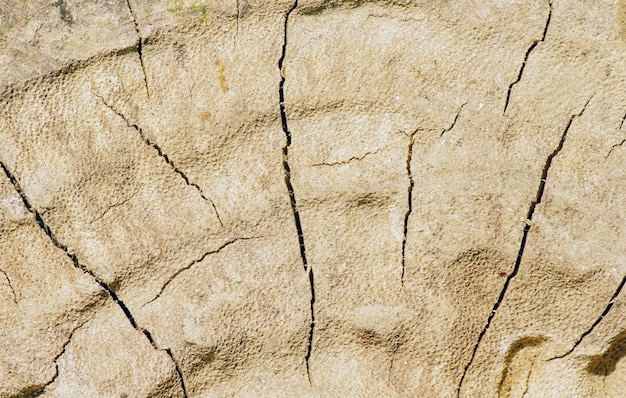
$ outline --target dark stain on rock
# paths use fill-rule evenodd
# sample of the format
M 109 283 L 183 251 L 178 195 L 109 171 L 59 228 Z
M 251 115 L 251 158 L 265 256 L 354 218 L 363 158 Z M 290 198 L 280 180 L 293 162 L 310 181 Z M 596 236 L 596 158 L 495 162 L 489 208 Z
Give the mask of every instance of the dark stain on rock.
M 56 2 L 51 4 L 55 7 L 58 7 L 61 18 L 66 24 L 71 25 L 74 23 L 74 20 L 71 13 L 67 7 L 65 0 L 57 0 Z

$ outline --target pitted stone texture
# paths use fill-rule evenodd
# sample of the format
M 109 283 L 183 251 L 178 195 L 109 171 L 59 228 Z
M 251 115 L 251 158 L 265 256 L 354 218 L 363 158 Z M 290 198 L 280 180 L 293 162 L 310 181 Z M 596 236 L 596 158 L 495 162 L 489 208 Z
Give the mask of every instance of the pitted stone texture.
M 348 1 L 146 0 L 0 2 L 0 163 L 0 346 L 0 397 L 50 396 L 181 397 L 246 396 L 470 397 L 619 396 L 626 387 L 623 286 L 625 269 L 623 189 L 626 72 L 625 3 L 621 0 L 588 3 L 581 0 L 473 1 Z

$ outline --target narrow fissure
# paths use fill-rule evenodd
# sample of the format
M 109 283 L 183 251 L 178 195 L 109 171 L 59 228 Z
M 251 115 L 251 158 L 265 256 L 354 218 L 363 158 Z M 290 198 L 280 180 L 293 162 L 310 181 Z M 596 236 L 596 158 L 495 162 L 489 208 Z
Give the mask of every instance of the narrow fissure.
M 14 303 L 16 304 L 18 303 L 17 296 L 11 281 L 8 275 L 4 270 L 0 269 L 0 274 L 1 272 L 4 276 L 12 293 Z
M 552 13 L 552 0 L 548 2 L 549 7 L 549 11 L 547 19 L 544 28 L 542 36 L 539 40 L 535 40 L 527 50 L 516 80 L 509 85 L 504 108 L 503 115 L 507 111 L 512 90 L 515 85 L 521 81 L 523 73 L 528 61 L 528 59 L 531 53 L 536 47 L 540 43 L 545 41 L 546 36 L 551 19 Z
M 418 128 L 409 135 L 409 142 L 406 160 L 406 169 L 409 182 L 407 199 L 408 201 L 408 205 L 403 224 L 403 237 L 401 251 L 401 286 L 404 286 L 406 262 L 406 248 L 409 222 L 412 211 L 412 199 L 415 183 L 413 178 L 411 165 L 412 161 L 412 156 L 415 136 L 418 132 L 426 129 Z M 451 124 L 440 132 L 440 138 L 452 130 L 455 126 L 460 116 L 462 109 L 467 103 L 465 101 L 460 107 Z
M 611 310 L 617 298 L 621 292 L 623 288 L 626 283 L 626 275 L 620 283 L 614 293 L 609 302 L 601 314 L 587 330 L 583 333 L 580 336 L 574 344 L 568 351 L 561 355 L 559 355 L 549 359 L 548 361 L 551 361 L 555 359 L 561 359 L 572 353 L 578 346 L 583 340 L 586 336 L 593 332 L 593 331 L 601 322 Z
M 419 129 L 410 134 L 409 138 L 408 153 L 407 151 L 406 165 L 407 175 L 409 179 L 408 194 L 408 206 L 405 214 L 403 226 L 403 237 L 401 251 L 401 286 L 404 286 L 405 272 L 405 259 L 409 220 L 412 212 L 412 198 L 414 186 L 414 181 L 411 168 L 412 156 L 415 135 Z
M 569 130 L 575 118 L 580 117 L 584 112 L 591 99 L 584 106 L 580 112 L 571 116 L 561 136 L 557 146 L 553 152 L 549 154 L 543 168 L 535 200 L 530 204 L 518 253 L 513 270 L 507 277 L 499 296 L 491 312 L 488 317 L 487 321 L 481 332 L 473 349 L 470 359 L 466 365 L 457 388 L 457 397 L 460 397 L 461 389 L 466 375 L 474 359 L 480 344 L 490 325 L 499 307 L 503 301 L 509 286 L 512 280 L 518 273 L 522 260 L 533 216 L 537 205 L 541 203 L 549 171 L 554 158 L 560 153 L 563 148 Z
M 135 129 L 145 144 L 156 150 L 158 154 L 170 167 L 177 174 L 185 181 L 186 185 L 193 187 L 197 190 L 202 198 L 212 206 L 214 210 L 219 223 L 222 227 L 224 225 L 215 204 L 212 199 L 205 195 L 200 186 L 190 181 L 186 174 L 178 168 L 176 166 L 171 160 L 167 154 L 165 154 L 161 148 L 146 137 L 141 128 L 136 124 L 129 121 L 124 114 L 118 111 L 105 101 L 104 98 L 94 93 L 94 95 L 102 101 L 104 105 L 123 120 L 129 128 Z
M 94 274 L 93 271 L 81 264 L 76 255 L 70 252 L 67 246 L 61 243 L 56 237 L 48 225 L 46 224 L 41 215 L 31 204 L 16 178 L 9 170 L 3 162 L 0 162 L 0 167 L 9 179 L 20 196 L 23 203 L 29 212 L 33 214 L 37 223 L 54 245 L 54 246 L 63 251 L 72 262 L 74 267 L 91 276 L 113 300 L 123 312 L 131 325 L 134 329 L 143 333 L 148 339 L 151 344 L 155 349 L 160 350 L 146 329 L 139 327 L 130 311 L 123 301 L 119 298 L 115 292 L 109 285 Z M 181 377 L 181 382 L 184 390 L 184 384 Z M 175 363 L 174 358 L 170 356 Z
M 239 241 L 243 240 L 247 240 L 261 238 L 261 236 L 255 236 L 253 237 L 246 237 L 236 238 L 228 241 L 223 244 L 217 248 L 207 252 L 195 260 L 190 263 L 186 266 L 179 269 L 171 276 L 168 279 L 162 286 L 160 290 L 156 296 L 150 300 L 145 303 L 144 306 L 149 304 L 153 302 L 159 298 L 170 283 L 178 276 L 182 273 L 190 269 L 197 264 L 201 262 L 210 255 L 218 253 L 222 250 L 231 245 Z
M 126 0 L 129 10 L 133 19 L 135 29 L 137 36 L 137 40 L 136 47 L 141 66 L 143 74 L 144 82 L 148 99 L 150 99 L 150 92 L 148 84 L 147 77 L 146 69 L 143 58 L 143 39 L 140 33 L 139 26 L 137 22 L 137 18 L 133 8 L 130 3 L 130 0 Z
M 289 194 L 292 211 L 298 236 L 301 257 L 304 269 L 307 274 L 309 281 L 311 297 L 310 305 L 311 321 L 309 329 L 307 350 L 305 357 L 306 370 L 309 381 L 312 385 L 309 362 L 311 356 L 315 323 L 315 313 L 314 308 L 315 300 L 314 277 L 313 269 L 307 262 L 305 242 L 296 198 L 291 180 L 291 173 L 289 163 L 289 150 L 292 141 L 292 137 L 288 127 L 285 105 L 285 97 L 284 93 L 285 77 L 283 70 L 283 64 L 286 56 L 289 18 L 291 14 L 296 8 L 299 2 L 295 0 L 292 6 L 285 15 L 284 26 L 284 36 L 283 40 L 282 53 L 278 63 L 281 79 L 279 85 L 279 104 L 282 128 L 286 138 L 286 144 L 283 148 L 283 165 L 285 177 L 285 183 Z

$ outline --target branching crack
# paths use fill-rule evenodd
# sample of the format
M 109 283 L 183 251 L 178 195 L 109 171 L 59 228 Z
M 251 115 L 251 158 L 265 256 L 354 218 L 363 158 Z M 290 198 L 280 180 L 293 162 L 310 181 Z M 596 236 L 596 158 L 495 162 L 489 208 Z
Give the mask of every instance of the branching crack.
M 12 398 L 26 398 L 37 397 L 45 393 L 45 391 L 49 386 L 55 382 L 59 375 L 58 361 L 65 353 L 67 347 L 71 341 L 75 332 L 89 321 L 85 321 L 80 324 L 70 331 L 70 333 L 67 339 L 62 346 L 60 352 L 56 354 L 53 360 L 55 367 L 55 373 L 52 378 L 48 381 L 42 384 L 34 385 L 29 386 L 21 391 L 16 395 L 12 395 Z
M 328 163 L 322 163 L 312 164 L 311 167 L 326 166 L 330 166 L 345 165 L 353 161 L 359 161 L 364 159 L 368 156 L 377 153 L 381 150 L 379 149 L 374 151 L 369 151 L 360 156 L 354 156 L 350 158 L 347 160 Z
M 178 168 L 176 166 L 171 160 L 168 155 L 164 153 L 160 147 L 145 136 L 142 129 L 137 125 L 128 120 L 124 114 L 115 109 L 112 105 L 108 104 L 102 96 L 92 93 L 95 96 L 101 100 L 104 105 L 123 120 L 129 128 L 134 128 L 145 143 L 147 145 L 156 150 L 158 154 L 168 165 L 176 173 L 184 180 L 187 185 L 195 188 L 206 202 L 210 203 L 214 210 L 219 223 L 222 227 L 224 225 L 214 202 L 206 195 L 204 193 L 200 186 L 190 181 L 186 174 Z
M 283 69 L 283 64 L 286 56 L 289 18 L 291 14 L 296 8 L 299 2 L 295 0 L 292 6 L 285 15 L 284 26 L 284 34 L 282 52 L 278 62 L 278 67 L 280 72 L 281 78 L 279 85 L 279 103 L 282 128 L 286 138 L 286 143 L 283 149 L 283 165 L 285 176 L 285 182 L 289 195 L 299 242 L 301 258 L 304 269 L 307 274 L 309 281 L 311 296 L 310 306 L 311 320 L 308 336 L 308 343 L 305 358 L 306 369 L 309 382 L 312 384 L 309 362 L 311 356 L 315 324 L 315 310 L 314 306 L 315 302 L 314 275 L 312 266 L 307 262 L 306 251 L 303 232 L 295 194 L 291 180 L 291 173 L 289 163 L 289 150 L 292 141 L 292 137 L 288 127 L 285 105 L 285 96 L 284 92 L 285 76 Z
M 14 303 L 17 304 L 18 300 L 17 301 L 17 296 L 11 281 L 8 275 L 4 270 L 0 269 L 0 274 L 1 272 L 4 276 L 12 293 Z
M 178 362 L 175 358 L 170 348 L 163 349 L 159 347 L 156 343 L 148 330 L 141 329 L 142 332 L 148 340 L 155 350 L 162 351 L 166 353 L 174 364 L 175 370 L 180 381 L 183 394 L 184 398 L 188 398 L 187 389 L 186 391 L 186 386 L 181 368 Z
M 0 167 L 9 179 L 20 196 L 24 205 L 31 214 L 33 214 L 37 223 L 54 245 L 54 246 L 63 251 L 72 262 L 75 267 L 93 278 L 120 308 L 131 325 L 134 329 L 143 333 L 148 339 L 151 344 L 155 349 L 160 350 L 152 338 L 148 331 L 138 326 L 132 314 L 123 301 L 119 298 L 114 290 L 105 282 L 95 275 L 93 271 L 80 263 L 76 255 L 70 252 L 69 248 L 58 240 L 54 233 L 46 223 L 39 212 L 32 206 L 30 201 L 21 187 L 16 177 L 12 174 L 4 163 L 0 161 Z M 185 394 L 185 398 L 187 397 L 183 381 L 181 377 L 181 383 Z M 176 366 L 176 360 L 170 355 Z
M 554 159 L 562 150 L 569 130 L 575 118 L 582 116 L 587 106 L 591 100 L 591 97 L 585 104 L 580 112 L 571 116 L 561 136 L 557 146 L 548 156 L 544 165 L 535 200 L 530 204 L 516 261 L 512 272 L 508 275 L 497 300 L 474 346 L 470 359 L 466 365 L 457 388 L 457 397 L 460 397 L 461 389 L 466 375 L 469 369 L 472 364 L 480 344 L 488 329 L 499 307 L 503 301 L 509 286 L 512 280 L 518 273 L 522 260 L 527 240 L 528 234 L 531 228 L 532 220 L 537 205 L 541 203 L 549 171 Z
M 623 288 L 626 283 L 626 276 L 624 276 L 614 293 L 609 302 L 601 314 L 585 332 L 581 334 L 572 347 L 568 351 L 561 355 L 559 355 L 549 359 L 548 361 L 551 361 L 555 359 L 561 359 L 572 353 L 574 351 L 587 335 L 588 335 L 597 327 L 610 311 L 615 303 L 615 301 L 621 292 Z
M 246 240 L 257 239 L 263 236 L 255 236 L 253 237 L 242 237 L 233 239 L 226 242 L 217 248 L 207 252 L 187 265 L 188 266 L 183 267 L 178 270 L 171 276 L 168 279 L 163 285 L 160 290 L 158 294 L 150 300 L 144 304 L 144 306 L 149 304 L 153 302 L 159 298 L 170 283 L 178 276 L 182 273 L 190 269 L 205 259 L 210 255 L 218 253 L 227 247 L 239 241 Z
M 415 183 L 413 178 L 411 165 L 412 161 L 412 156 L 415 136 L 417 132 L 431 129 L 418 128 L 408 135 L 409 139 L 406 161 L 406 169 L 409 182 L 407 190 L 407 198 L 408 204 L 404 219 L 403 228 L 403 237 L 401 251 L 401 285 L 404 286 L 406 262 L 406 248 L 409 222 L 412 211 L 412 199 Z M 460 107 L 452 123 L 441 131 L 440 136 L 441 137 L 452 130 L 455 126 L 460 116 L 462 109 L 468 102 L 464 102 Z
M 127 5 L 132 16 L 135 29 L 137 36 L 137 41 L 136 45 L 137 51 L 141 66 L 143 74 L 144 82 L 148 99 L 150 99 L 150 92 L 148 84 L 146 69 L 143 58 L 143 39 L 141 36 L 139 26 L 137 22 L 137 18 L 134 10 L 131 5 L 130 0 L 126 0 Z
M 536 47 L 540 43 L 545 41 L 546 36 L 551 19 L 552 13 L 552 6 L 553 0 L 549 0 L 548 4 L 549 6 L 549 10 L 542 36 L 540 39 L 534 41 L 527 50 L 523 61 L 518 73 L 516 80 L 510 84 L 508 90 L 505 104 L 503 114 L 506 113 L 508 107 L 511 94 L 514 86 L 521 81 L 523 73 L 528 61 L 529 57 L 531 53 Z

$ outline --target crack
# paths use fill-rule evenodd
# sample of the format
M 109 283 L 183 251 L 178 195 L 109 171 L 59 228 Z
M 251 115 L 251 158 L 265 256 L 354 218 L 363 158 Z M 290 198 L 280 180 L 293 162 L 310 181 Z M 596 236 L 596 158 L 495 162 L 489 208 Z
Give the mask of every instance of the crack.
M 311 320 L 309 329 L 307 350 L 305 356 L 306 369 L 309 383 L 312 384 L 309 362 L 311 357 L 315 324 L 315 297 L 314 274 L 312 266 L 307 262 L 305 242 L 296 198 L 291 180 L 291 173 L 289 163 L 289 149 L 291 145 L 292 137 L 288 127 L 285 105 L 284 85 L 286 80 L 283 69 L 283 64 L 286 56 L 289 18 L 298 5 L 298 0 L 294 0 L 292 7 L 285 13 L 283 43 L 281 56 L 278 61 L 278 66 L 281 78 L 279 85 L 279 104 L 282 128 L 286 138 L 286 143 L 283 149 L 283 165 L 285 176 L 285 183 L 289 194 L 292 211 L 298 236 L 301 258 L 304 269 L 308 276 L 311 296 L 310 306 Z
M 409 185 L 407 189 L 408 195 L 408 207 L 404 217 L 403 228 L 403 237 L 401 251 L 401 286 L 404 287 L 405 271 L 405 261 L 406 247 L 408 232 L 408 227 L 410 216 L 412 212 L 412 198 L 414 186 L 415 185 L 412 173 L 411 165 L 415 134 L 422 129 L 418 128 L 409 135 L 409 141 L 406 162 L 406 170 L 409 181 Z
M 322 163 L 312 164 L 311 167 L 326 166 L 330 166 L 345 165 L 353 161 L 360 161 L 372 154 L 377 154 L 380 150 L 380 148 L 374 151 L 369 151 L 365 153 L 361 156 L 354 156 L 350 158 L 347 160 L 328 163 Z
M 227 247 L 239 241 L 245 240 L 258 239 L 265 236 L 254 236 L 252 237 L 242 237 L 233 239 L 226 242 L 217 248 L 212 250 L 205 253 L 201 256 L 184 267 L 178 270 L 171 276 L 168 279 L 162 286 L 158 294 L 142 306 L 145 306 L 153 302 L 159 298 L 162 294 L 168 285 L 178 276 L 182 273 L 190 269 L 205 259 L 210 255 L 218 253 Z
M 127 5 L 133 19 L 134 26 L 137 36 L 137 40 L 136 47 L 139 59 L 143 73 L 144 82 L 146 90 L 148 100 L 150 100 L 150 92 L 147 77 L 146 69 L 143 58 L 143 39 L 141 36 L 139 26 L 137 22 L 137 18 L 134 10 L 131 5 L 130 0 L 126 0 Z
M 457 388 L 457 397 L 460 397 L 462 385 L 468 370 L 472 364 L 480 344 L 490 325 L 499 307 L 503 301 L 509 285 L 518 272 L 521 264 L 529 232 L 531 228 L 532 220 L 537 205 L 541 203 L 549 171 L 554 159 L 562 150 L 569 130 L 575 118 L 582 116 L 587 106 L 593 97 L 593 95 L 585 104 L 580 112 L 571 116 L 561 136 L 557 146 L 548 156 L 544 165 L 535 200 L 530 205 L 528 211 L 521 241 L 518 253 L 513 270 L 507 277 L 501 290 L 498 299 L 494 305 L 485 325 L 482 330 L 474 346 L 470 359 L 466 365 Z
M 626 141 L 626 139 L 623 139 L 621 142 L 612 146 L 606 156 L 605 155 L 605 160 L 608 159 L 608 158 L 615 149 L 623 145 Z
M 186 386 L 181 368 L 178 362 L 175 358 L 170 348 L 163 349 L 158 346 L 149 331 L 141 328 L 141 331 L 148 340 L 154 349 L 158 351 L 162 351 L 166 353 L 174 364 L 175 370 L 180 381 L 181 386 L 183 393 L 184 398 L 188 398 Z
M 619 129 L 621 130 L 623 126 L 626 119 L 626 112 L 625 114 L 621 120 L 620 126 Z
M 62 344 L 61 350 L 55 357 L 53 361 L 55 365 L 55 373 L 52 379 L 48 382 L 46 384 L 41 391 L 41 394 L 43 394 L 48 386 L 55 382 L 59 375 L 58 361 L 65 353 L 67 347 L 71 341 L 76 331 L 85 325 L 89 321 L 85 321 L 73 329 L 71 331 L 67 339 L 63 345 Z
M 16 305 L 18 302 L 17 296 L 11 281 L 7 273 L 2 269 L 0 269 L 0 274 L 1 272 L 4 276 L 12 293 L 13 297 L 13 301 Z
M 127 119 L 125 115 L 117 110 L 111 105 L 107 103 L 103 97 L 92 92 L 92 94 L 101 100 L 104 105 L 123 120 L 129 128 L 134 128 L 145 143 L 147 145 L 156 150 L 158 154 L 170 167 L 170 168 L 182 178 L 188 186 L 195 188 L 206 202 L 210 203 L 214 210 L 217 218 L 221 226 L 224 226 L 215 204 L 212 199 L 205 195 L 200 186 L 190 181 L 186 174 L 178 168 L 156 143 L 153 143 L 150 139 L 146 137 L 141 128 Z
M 87 323 L 89 321 L 85 321 L 72 329 L 67 339 L 62 346 L 60 352 L 56 354 L 53 360 L 55 367 L 55 373 L 52 378 L 48 381 L 42 384 L 28 386 L 17 394 L 11 396 L 11 398 L 29 398 L 41 396 L 49 386 L 55 382 L 59 375 L 58 361 L 65 353 L 67 347 L 71 341 L 75 332 Z
M 111 287 L 97 276 L 92 270 L 80 263 L 76 255 L 70 252 L 69 248 L 58 240 L 56 236 L 50 228 L 45 222 L 38 210 L 34 208 L 19 183 L 16 177 L 12 174 L 4 163 L 0 160 L 0 167 L 8 179 L 10 180 L 25 206 L 30 213 L 34 215 L 36 222 L 48 237 L 55 247 L 63 251 L 72 262 L 75 267 L 93 278 L 106 292 L 122 311 L 129 322 L 134 329 L 143 333 L 148 339 L 151 344 L 155 349 L 160 350 L 152 338 L 149 332 L 139 326 L 128 308 Z M 181 382 L 185 396 L 187 398 L 184 383 L 181 377 Z M 171 355 L 170 356 L 176 366 L 178 366 Z
M 549 24 L 551 20 L 552 14 L 552 6 L 553 0 L 549 0 L 548 4 L 549 6 L 549 10 L 542 36 L 539 40 L 534 40 L 533 42 L 527 50 L 516 80 L 509 85 L 504 108 L 503 114 L 505 114 L 507 110 L 509 103 L 510 97 L 514 86 L 521 81 L 523 73 L 527 64 L 529 57 L 531 53 L 536 47 L 540 43 L 545 41 L 546 36 Z
M 414 141 L 415 136 L 417 132 L 427 130 L 434 130 L 430 129 L 418 128 L 408 135 L 409 139 L 406 162 L 406 170 L 409 181 L 409 185 L 407 189 L 408 193 L 407 197 L 408 203 L 407 211 L 405 214 L 403 225 L 403 236 L 401 252 L 401 286 L 404 286 L 406 263 L 406 248 L 408 232 L 408 226 L 412 210 L 412 199 L 415 183 L 413 178 L 411 166 Z M 468 102 L 464 102 L 460 107 L 451 125 L 441 131 L 440 138 L 445 134 L 451 131 L 455 126 L 463 108 Z
M 90 220 L 90 224 L 92 224 L 97 221 L 103 218 L 108 212 L 114 208 L 125 205 L 127 203 L 135 197 L 136 193 L 129 197 L 117 203 L 111 204 L 113 205 L 108 206 L 106 210 L 96 217 L 91 221 Z
M 444 129 L 440 134 L 440 138 L 444 136 L 444 135 L 452 130 L 455 126 L 458 120 L 462 110 L 465 105 L 467 105 L 467 101 L 460 106 L 460 107 L 452 123 L 449 127 Z
M 581 334 L 574 344 L 568 351 L 561 355 L 556 356 L 547 360 L 550 361 L 557 359 L 561 359 L 572 353 L 584 339 L 587 336 L 595 329 L 608 314 L 611 310 L 617 298 L 621 292 L 623 288 L 626 283 L 626 277 L 625 275 L 615 291 L 609 302 L 603 311 L 600 315 L 586 331 Z
M 236 0 L 237 13 L 236 18 L 236 26 L 235 39 L 236 39 L 240 29 L 240 13 L 241 15 L 240 1 L 238 0 Z

